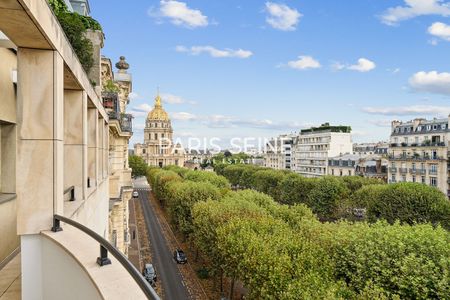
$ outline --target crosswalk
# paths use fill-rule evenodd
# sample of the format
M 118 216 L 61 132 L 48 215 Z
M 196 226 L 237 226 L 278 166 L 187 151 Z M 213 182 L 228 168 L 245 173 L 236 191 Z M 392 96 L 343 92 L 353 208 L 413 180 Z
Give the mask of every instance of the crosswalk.
M 151 191 L 151 188 L 149 187 L 135 187 L 134 190 L 137 191 Z

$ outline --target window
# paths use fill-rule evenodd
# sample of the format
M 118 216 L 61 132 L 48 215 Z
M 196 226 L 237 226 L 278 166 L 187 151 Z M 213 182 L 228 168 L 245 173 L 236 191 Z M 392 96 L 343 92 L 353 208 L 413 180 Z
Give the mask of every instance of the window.
M 416 163 L 412 163 L 412 170 L 416 170 Z
M 155 138 L 157 141 L 158 137 L 158 134 L 156 132 L 155 134 Z
M 392 180 L 391 181 L 395 183 L 396 181 L 396 175 L 392 175 L 391 179 L 392 177 Z
M 142 149 L 142 153 L 145 154 L 146 153 L 146 149 Z
M 425 182 L 425 176 L 421 176 L 421 183 L 424 184 L 425 184 L 426 180 Z
M 418 144 L 419 142 L 419 137 L 415 137 L 415 143 Z
M 430 177 L 430 185 L 433 186 L 437 186 L 437 178 L 435 177 Z
M 416 176 L 412 176 L 412 182 L 414 182 L 415 184 L 416 180 Z
M 402 175 L 402 181 L 405 182 L 406 182 L 406 175 Z

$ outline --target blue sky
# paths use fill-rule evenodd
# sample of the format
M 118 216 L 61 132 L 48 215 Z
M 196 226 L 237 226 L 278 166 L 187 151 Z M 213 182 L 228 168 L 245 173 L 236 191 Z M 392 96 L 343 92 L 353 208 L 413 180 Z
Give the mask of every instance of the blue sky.
M 142 141 L 145 112 L 152 105 L 158 85 L 165 102 L 164 106 L 171 116 L 176 136 L 219 137 L 225 139 L 237 136 L 269 137 L 296 131 L 304 127 L 329 122 L 333 124 L 353 126 L 355 142 L 387 140 L 390 132 L 389 123 L 392 119 L 408 120 L 418 116 L 432 118 L 450 114 L 450 6 L 450 2 L 435 0 L 336 0 L 244 1 L 227 0 L 157 1 L 111 1 L 90 0 L 91 14 L 102 24 L 106 37 L 103 53 L 115 62 L 120 55 L 126 56 L 133 78 L 133 96 L 128 109 L 135 115 L 133 143 Z

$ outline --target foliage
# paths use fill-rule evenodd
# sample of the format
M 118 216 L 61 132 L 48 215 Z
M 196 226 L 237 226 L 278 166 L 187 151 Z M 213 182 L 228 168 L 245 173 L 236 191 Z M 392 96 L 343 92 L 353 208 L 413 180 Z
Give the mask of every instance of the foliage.
M 281 196 L 280 202 L 291 205 L 298 203 L 308 203 L 308 196 L 312 189 L 317 185 L 318 179 L 312 178 L 307 178 L 302 176 L 295 173 L 290 173 L 280 182 Z
M 267 194 L 274 198 L 275 200 L 279 201 L 281 196 L 280 187 L 280 182 L 284 179 L 285 175 L 281 172 L 274 170 L 267 169 L 269 170 L 260 170 L 254 173 L 254 180 L 253 184 L 255 189 L 259 191 Z
M 168 202 L 167 204 L 170 216 L 173 222 L 177 227 L 179 231 L 187 237 L 193 232 L 193 224 L 191 210 L 194 204 L 199 201 L 216 200 L 220 199 L 221 195 L 218 188 L 208 182 L 202 182 L 184 181 L 175 183 L 168 186 L 167 194 Z M 171 172 L 170 170 L 165 172 Z
M 63 0 L 48 0 L 50 6 L 58 20 L 65 34 L 77 56 L 84 70 L 88 73 L 94 64 L 93 53 L 93 46 L 90 40 L 85 37 L 85 34 L 88 29 L 93 30 L 102 30 L 100 24 L 95 20 L 90 17 L 68 11 L 67 7 Z
M 149 181 L 155 194 L 159 200 L 162 204 L 166 204 L 168 197 L 168 193 L 169 183 L 176 181 L 182 181 L 181 177 L 176 173 L 172 171 L 170 171 L 159 169 L 152 169 L 149 173 L 150 179 Z
M 344 280 L 357 293 L 363 294 L 376 292 L 383 295 L 387 298 L 397 297 L 403 299 L 448 299 L 450 295 L 450 234 L 441 228 L 434 228 L 430 225 L 401 225 L 397 223 L 389 225 L 385 222 L 380 222 L 370 225 L 363 223 L 350 224 L 345 222 L 327 225 L 330 232 L 328 236 L 331 241 L 330 254 L 333 258 L 335 266 L 335 275 L 337 280 Z
M 245 165 L 228 165 L 223 168 L 222 175 L 226 177 L 228 179 L 232 186 L 239 186 L 241 178 L 241 176 L 246 167 Z
M 220 176 L 212 172 L 203 171 L 197 170 L 188 170 L 184 175 L 185 180 L 189 180 L 197 182 L 208 182 L 221 189 L 228 189 L 230 188 L 230 184 L 226 178 L 222 176 Z
M 111 80 L 107 80 L 105 85 L 103 86 L 103 90 L 106 92 L 118 93 L 119 91 L 119 87 Z
M 135 177 L 142 176 L 146 176 L 148 171 L 148 166 L 145 162 L 141 157 L 134 155 L 132 155 L 128 157 L 129 166 L 132 170 L 132 176 Z
M 189 173 L 189 169 L 188 168 L 184 168 L 176 165 L 168 165 L 163 168 L 164 170 L 168 170 L 176 172 L 177 174 L 183 178 L 188 171 Z
M 308 205 L 312 210 L 315 213 L 322 219 L 328 219 L 326 220 L 334 219 L 338 210 L 339 204 L 340 201 L 348 196 L 349 192 L 348 188 L 340 180 L 335 177 L 329 176 L 325 176 L 317 180 L 317 184 L 315 186 L 311 191 L 308 196 Z
M 354 193 L 355 192 L 364 186 L 369 185 L 375 185 L 384 184 L 384 182 L 378 179 L 372 178 L 367 178 L 359 176 L 342 176 L 344 177 L 339 177 L 337 178 L 341 179 L 350 191 L 350 193 Z
M 389 223 L 393 223 L 398 220 L 409 224 L 431 222 L 434 224 L 439 223 L 446 228 L 450 229 L 450 203 L 445 195 L 436 188 L 417 183 L 398 183 L 396 184 L 367 186 L 358 191 L 352 196 L 353 202 L 362 205 L 367 208 L 367 217 L 369 221 L 374 222 L 379 219 L 386 219 Z
M 338 289 L 332 277 L 332 263 L 320 247 L 296 234 L 291 228 L 281 221 L 269 216 L 264 216 L 259 218 L 250 219 L 242 218 L 235 218 L 217 230 L 218 238 L 217 245 L 224 258 L 224 270 L 231 278 L 239 278 L 249 289 L 249 299 L 318 299 L 333 298 Z

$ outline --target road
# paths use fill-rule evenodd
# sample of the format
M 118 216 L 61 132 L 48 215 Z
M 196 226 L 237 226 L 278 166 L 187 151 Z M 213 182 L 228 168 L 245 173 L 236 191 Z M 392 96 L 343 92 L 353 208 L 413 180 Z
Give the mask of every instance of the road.
M 186 300 L 190 299 L 189 294 L 183 282 L 182 277 L 172 256 L 174 249 L 169 249 L 158 220 L 154 211 L 149 201 L 149 195 L 150 188 L 145 178 L 138 178 L 133 183 L 134 188 L 139 192 L 139 199 L 142 206 L 150 242 L 152 250 L 153 264 L 157 272 L 158 280 L 160 280 L 164 291 L 164 299 L 169 300 Z

